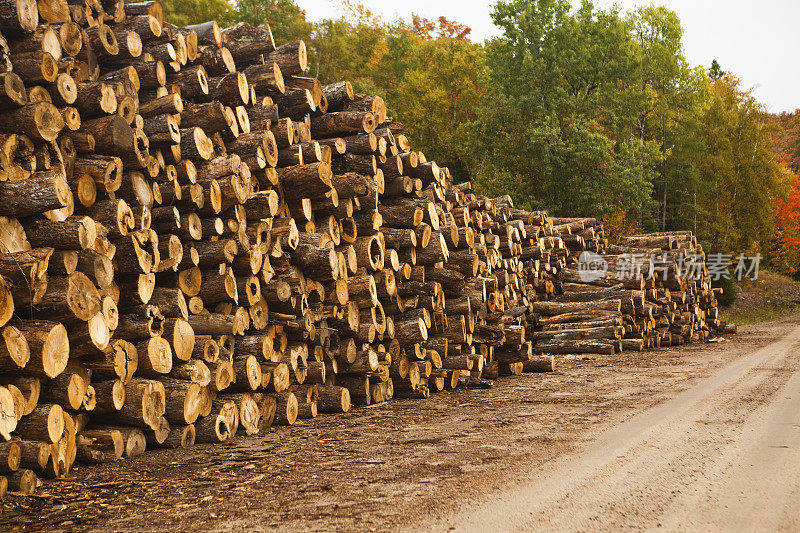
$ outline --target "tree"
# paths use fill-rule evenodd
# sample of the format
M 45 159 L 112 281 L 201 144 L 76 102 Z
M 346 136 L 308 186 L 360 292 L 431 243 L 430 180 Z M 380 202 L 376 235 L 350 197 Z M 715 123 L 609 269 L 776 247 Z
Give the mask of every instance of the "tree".
M 711 66 L 708 73 L 712 81 L 716 81 L 722 77 L 726 74 L 721 68 L 719 64 L 716 59 L 713 59 Z
M 418 43 L 415 54 L 418 64 L 406 70 L 392 95 L 391 101 L 400 103 L 392 108 L 397 119 L 408 126 L 411 139 L 415 146 L 423 147 L 428 157 L 447 165 L 458 181 L 469 180 L 471 155 L 467 148 L 466 130 L 460 127 L 475 119 L 480 94 L 478 80 L 483 64 L 482 46 L 457 38 L 440 38 L 435 40 Z
M 283 43 L 301 39 L 309 39 L 313 25 L 306 21 L 305 11 L 300 8 L 293 0 L 238 0 L 235 5 L 234 16 L 237 22 L 241 21 L 256 25 L 267 23 L 271 29 L 276 43 Z
M 178 25 L 186 25 L 195 24 L 211 20 L 217 20 L 221 26 L 225 26 L 229 24 L 233 21 L 233 16 L 231 6 L 226 0 L 161 0 L 166 21 Z
M 703 240 L 717 250 L 743 252 L 768 252 L 772 243 L 775 229 L 774 204 L 777 198 L 785 198 L 789 190 L 789 174 L 772 151 L 774 128 L 765 108 L 757 102 L 750 91 L 742 89 L 740 81 L 729 73 L 716 80 L 710 80 L 710 101 L 700 120 L 699 132 L 706 149 L 697 154 L 697 165 L 704 190 L 700 197 L 698 232 Z
M 772 265 L 780 270 L 797 276 L 800 272 L 800 179 L 796 173 L 791 178 L 788 197 L 777 199 L 775 212 L 776 216 L 776 240 L 774 249 L 771 255 Z
M 775 124 L 774 150 L 790 170 L 795 173 L 800 173 L 800 112 L 796 111 L 793 113 L 782 113 L 772 117 Z
M 573 13 L 565 0 L 514 0 L 498 3 L 492 16 L 494 23 L 503 30 L 503 37 L 487 43 L 488 73 L 483 81 L 482 103 L 477 119 L 469 126 L 478 184 L 486 191 L 492 193 L 512 191 L 521 203 L 534 207 L 546 208 L 558 215 L 610 215 L 619 211 L 635 214 L 652 211 L 651 191 L 656 168 L 661 159 L 660 144 L 640 134 L 637 121 L 648 111 L 648 87 L 642 86 L 632 22 L 623 18 L 617 10 L 599 11 L 586 1 Z
M 435 20 L 428 19 L 420 16 L 416 13 L 412 13 L 412 22 L 409 29 L 415 34 L 427 40 L 433 40 L 438 38 L 447 39 L 466 39 L 471 32 L 471 28 L 456 21 L 450 20 L 443 16 Z
M 696 172 L 688 156 L 693 152 L 702 148 L 691 134 L 696 128 L 699 113 L 706 98 L 705 79 L 701 69 L 690 69 L 685 58 L 682 42 L 683 29 L 677 14 L 665 8 L 652 6 L 637 9 L 628 15 L 637 45 L 637 61 L 639 65 L 639 83 L 646 98 L 646 104 L 637 122 L 640 138 L 659 143 L 661 157 L 653 189 L 659 206 L 656 220 L 641 219 L 641 225 L 648 229 L 666 230 L 671 227 L 684 227 L 693 220 L 693 197 L 686 193 L 695 189 Z
M 479 101 L 479 79 L 484 63 L 483 47 L 466 39 L 471 29 L 442 17 L 433 22 L 415 16 L 410 24 L 402 21 L 386 25 L 360 4 L 348 3 L 349 17 L 336 20 L 325 20 L 315 25 L 311 40 L 312 72 L 325 83 L 346 79 L 350 80 L 357 92 L 374 93 L 385 97 L 392 117 L 406 126 L 414 146 L 425 153 L 427 157 L 449 167 L 456 179 L 468 179 L 471 156 L 466 148 L 466 134 L 460 126 L 474 119 Z

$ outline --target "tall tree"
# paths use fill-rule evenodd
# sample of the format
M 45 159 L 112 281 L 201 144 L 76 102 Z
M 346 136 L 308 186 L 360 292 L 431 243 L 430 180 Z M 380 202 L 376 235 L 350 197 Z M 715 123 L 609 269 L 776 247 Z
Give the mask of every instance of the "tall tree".
M 265 23 L 269 24 L 277 43 L 283 43 L 299 39 L 309 39 L 313 25 L 307 22 L 305 12 L 293 0 L 236 0 L 233 15 L 237 22 L 242 21 L 255 25 Z
M 447 164 L 457 179 L 463 181 L 469 179 L 471 155 L 467 147 L 466 130 L 460 126 L 475 119 L 479 100 L 478 78 L 482 69 L 483 59 L 482 47 L 464 40 L 455 38 L 441 38 L 417 44 L 415 55 L 418 63 L 405 71 L 390 100 L 400 104 L 391 107 L 397 119 L 408 126 L 414 146 L 424 147 L 427 157 Z
M 489 192 L 514 191 L 532 207 L 545 207 L 557 214 L 590 214 L 610 215 L 620 210 L 634 213 L 651 211 L 651 190 L 656 168 L 661 158 L 659 144 L 641 135 L 636 123 L 648 108 L 647 92 L 638 81 L 637 42 L 633 37 L 632 22 L 623 18 L 617 10 L 599 11 L 586 1 L 573 13 L 565 0 L 514 0 L 498 3 L 493 14 L 493 22 L 503 30 L 503 36 L 487 44 L 488 73 L 484 81 L 483 101 L 478 118 L 470 127 L 479 184 Z
M 638 134 L 642 140 L 652 140 L 659 144 L 661 157 L 654 186 L 658 207 L 657 220 L 645 225 L 650 229 L 658 228 L 662 231 L 677 223 L 685 223 L 678 214 L 689 199 L 682 192 L 692 188 L 696 174 L 690 162 L 685 159 L 687 152 L 701 148 L 686 132 L 694 129 L 705 97 L 705 82 L 701 69 L 691 69 L 686 61 L 681 40 L 683 32 L 678 15 L 663 7 L 650 6 L 637 9 L 628 15 L 637 44 L 638 82 L 647 100 L 641 114 L 637 119 Z
M 764 107 L 756 101 L 751 91 L 742 89 L 740 81 L 730 73 L 710 82 L 710 101 L 702 117 L 699 132 L 706 149 L 698 155 L 698 170 L 707 193 L 702 196 L 699 208 L 701 216 L 698 231 L 705 240 L 718 250 L 747 252 L 767 252 L 774 235 L 774 202 L 788 193 L 789 174 L 772 150 L 772 123 Z
M 800 275 L 800 179 L 796 173 L 791 178 L 788 196 L 776 200 L 776 241 L 771 255 L 772 265 L 781 271 L 789 273 L 796 276 Z
M 718 63 L 716 59 L 713 59 L 711 66 L 708 73 L 711 80 L 715 81 L 719 79 L 726 74 L 721 68 L 720 64 Z

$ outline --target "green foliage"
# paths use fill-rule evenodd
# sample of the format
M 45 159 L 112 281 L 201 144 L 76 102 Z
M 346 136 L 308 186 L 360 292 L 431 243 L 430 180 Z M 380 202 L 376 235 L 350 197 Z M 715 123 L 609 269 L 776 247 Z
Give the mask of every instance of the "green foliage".
M 721 251 L 766 252 L 774 245 L 774 201 L 786 193 L 788 178 L 771 150 L 772 133 L 763 107 L 715 62 L 708 76 L 701 68 L 690 68 L 683 55 L 681 23 L 675 13 L 663 7 L 643 7 L 624 15 L 615 8 L 599 10 L 586 0 L 574 11 L 566 0 L 508 0 L 497 5 L 492 18 L 504 35 L 486 44 L 487 73 L 482 80 L 482 100 L 477 119 L 466 126 L 479 188 L 488 194 L 511 193 L 524 205 L 545 209 L 562 216 L 599 215 L 612 223 L 608 235 L 614 240 L 616 228 L 643 230 L 693 229 L 710 248 Z
M 223 27 L 232 22 L 232 9 L 230 4 L 225 0 L 161 0 L 164 11 L 165 20 L 176 25 L 188 25 L 195 24 L 211 20 L 217 20 Z
M 312 24 L 306 21 L 305 12 L 297 6 L 293 0 L 238 0 L 235 4 L 233 15 L 237 22 L 247 22 L 255 26 L 266 22 L 272 30 L 276 43 L 283 43 L 301 39 L 309 39 L 311 32 Z
M 700 136 L 706 148 L 699 156 L 697 163 L 706 194 L 702 196 L 699 207 L 702 211 L 698 232 L 717 250 L 734 250 L 751 253 L 764 250 L 774 234 L 774 200 L 788 193 L 788 176 L 776 159 L 772 150 L 772 136 L 766 111 L 753 97 L 749 91 L 743 91 L 738 80 L 732 76 L 726 75 L 712 83 L 709 104 L 701 118 Z
M 711 67 L 709 69 L 709 76 L 711 80 L 715 81 L 722 77 L 722 76 L 726 74 L 721 68 L 721 67 L 715 58 L 714 60 L 713 58 Z
M 639 48 L 633 34 L 633 23 L 621 17 L 617 10 L 597 11 L 587 2 L 571 14 L 568 2 L 553 0 L 515 0 L 498 3 L 492 19 L 504 32 L 503 38 L 491 41 L 486 48 L 488 74 L 484 81 L 483 102 L 476 120 L 469 126 L 472 150 L 476 155 L 477 182 L 490 192 L 510 185 L 511 190 L 524 191 L 528 206 L 546 208 L 558 215 L 610 215 L 616 211 L 639 212 L 649 209 L 655 170 L 661 159 L 658 144 L 642 135 L 640 120 L 649 109 L 648 88 L 640 82 Z M 499 175 L 513 176 L 510 180 Z
M 298 7 L 294 0 L 240 0 L 236 1 L 220 0 L 162 0 L 166 21 L 179 25 L 189 25 L 216 19 L 222 28 L 243 21 L 255 25 L 266 23 L 270 25 L 276 42 L 283 43 L 298 39 L 308 39 L 313 25 L 306 21 L 304 11 Z
M 409 129 L 411 140 L 415 145 L 427 147 L 426 157 L 446 163 L 456 178 L 463 180 L 469 179 L 469 165 L 471 154 L 467 147 L 466 130 L 460 126 L 475 119 L 479 96 L 478 77 L 483 59 L 481 47 L 463 40 L 439 39 L 434 41 L 426 41 L 418 45 L 415 54 L 417 64 L 409 67 L 400 79 L 393 96 L 400 105 L 393 108 L 398 119 L 404 124 L 416 126 Z
M 731 279 L 723 277 L 719 280 L 712 281 L 712 287 L 722 288 L 723 292 L 717 296 L 718 303 L 723 306 L 730 306 L 735 302 L 739 292 L 736 283 Z

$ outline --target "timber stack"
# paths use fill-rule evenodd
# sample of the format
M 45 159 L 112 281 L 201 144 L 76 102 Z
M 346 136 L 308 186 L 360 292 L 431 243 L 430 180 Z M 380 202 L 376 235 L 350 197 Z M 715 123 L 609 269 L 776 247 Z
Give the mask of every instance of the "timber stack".
M 305 43 L 297 41 L 275 46 L 269 27 L 241 24 L 222 30 L 214 21 L 183 28 L 166 23 L 159 2 L 124 3 L 120 0 L 12 0 L 1 6 L 0 123 L 0 430 L 0 490 L 33 491 L 39 476 L 65 476 L 75 461 L 98 462 L 136 455 L 151 447 L 182 447 L 268 431 L 269 427 L 398 397 L 421 398 L 450 387 L 487 387 L 497 375 L 553 370 L 552 351 L 542 352 L 542 303 L 565 291 L 561 273 L 582 249 L 605 251 L 601 226 L 551 220 L 545 213 L 515 209 L 509 197 L 490 199 L 474 193 L 469 183 L 454 184 L 449 172 L 410 147 L 402 126 L 389 118 L 380 96 L 356 94 L 348 81 L 326 85 L 303 75 L 307 65 Z
M 535 351 L 546 353 L 591 353 L 608 354 L 708 340 L 712 335 L 737 332 L 735 325 L 726 324 L 719 316 L 716 297 L 721 289 L 712 288 L 704 250 L 690 231 L 664 232 L 626 237 L 617 245 L 608 246 L 606 242 L 583 241 L 584 237 L 602 235 L 602 226 L 598 227 L 596 219 L 560 219 L 556 228 L 572 252 L 569 265 L 559 273 L 561 293 L 550 302 L 532 303 L 532 310 L 539 316 L 529 336 L 536 341 Z

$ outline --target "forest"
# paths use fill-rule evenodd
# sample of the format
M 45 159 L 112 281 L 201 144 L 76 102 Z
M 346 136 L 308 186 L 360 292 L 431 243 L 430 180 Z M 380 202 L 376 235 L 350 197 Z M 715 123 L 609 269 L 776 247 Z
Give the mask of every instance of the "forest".
M 648 6 L 629 11 L 599 9 L 587 0 L 576 9 L 566 0 L 507 0 L 496 3 L 490 17 L 503 35 L 480 43 L 470 40 L 470 28 L 442 17 L 433 21 L 416 15 L 388 22 L 353 0 L 341 0 L 341 19 L 311 22 L 293 0 L 164 0 L 166 19 L 180 25 L 215 19 L 226 25 L 241 21 L 269 24 L 278 43 L 303 38 L 309 45 L 310 74 L 326 82 L 349 78 L 357 91 L 383 95 L 393 118 L 407 126 L 413 141 L 427 156 L 448 165 L 458 180 L 472 180 L 485 195 L 510 194 L 518 205 L 562 216 L 599 216 L 612 240 L 632 233 L 685 229 L 694 230 L 707 251 L 763 256 L 771 269 L 797 276 L 800 262 L 800 113 L 772 115 L 725 65 L 690 65 L 682 45 L 683 30 L 678 16 L 666 7 Z

